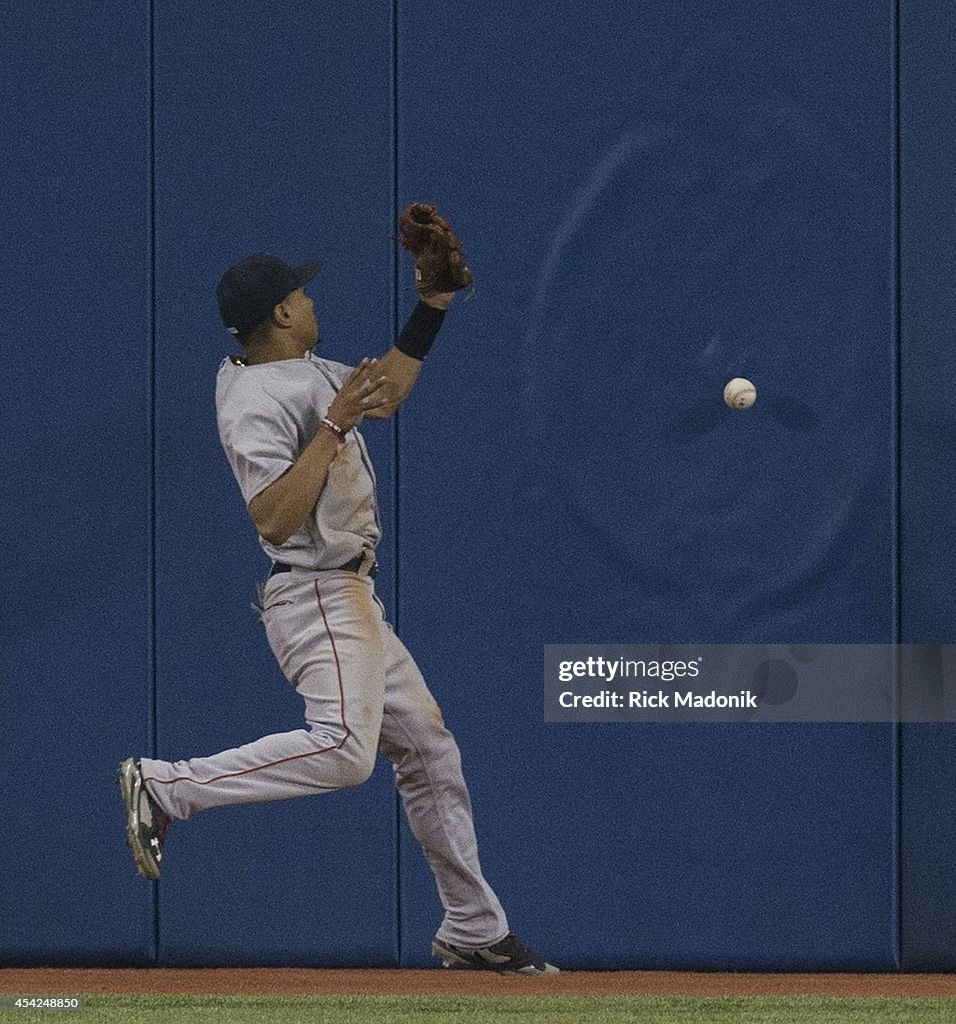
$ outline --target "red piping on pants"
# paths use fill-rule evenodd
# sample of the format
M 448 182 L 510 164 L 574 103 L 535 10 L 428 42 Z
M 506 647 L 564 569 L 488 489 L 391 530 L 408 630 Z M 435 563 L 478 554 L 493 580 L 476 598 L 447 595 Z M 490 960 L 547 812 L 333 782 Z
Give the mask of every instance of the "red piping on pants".
M 223 774 L 204 781 L 198 781 L 184 777 L 176 777 L 164 780 L 144 777 L 144 782 L 148 781 L 155 784 L 169 784 L 177 782 L 192 782 L 197 785 L 206 785 L 226 779 L 240 776 L 300 759 L 319 755 L 332 750 L 340 749 L 352 734 L 346 722 L 344 706 L 344 689 L 341 668 L 334 637 L 328 623 L 322 602 L 317 580 L 314 584 L 317 603 L 331 645 L 336 667 L 340 699 L 340 716 L 344 734 L 343 739 L 333 746 L 292 756 L 262 765 L 236 772 Z

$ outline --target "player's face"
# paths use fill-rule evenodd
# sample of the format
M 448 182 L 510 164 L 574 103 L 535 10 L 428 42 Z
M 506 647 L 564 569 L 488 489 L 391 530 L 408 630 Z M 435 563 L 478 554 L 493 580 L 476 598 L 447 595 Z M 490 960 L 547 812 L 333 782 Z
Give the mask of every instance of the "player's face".
M 293 307 L 298 335 L 306 351 L 315 346 L 319 339 L 319 328 L 315 313 L 313 300 L 300 287 L 292 296 L 294 303 Z

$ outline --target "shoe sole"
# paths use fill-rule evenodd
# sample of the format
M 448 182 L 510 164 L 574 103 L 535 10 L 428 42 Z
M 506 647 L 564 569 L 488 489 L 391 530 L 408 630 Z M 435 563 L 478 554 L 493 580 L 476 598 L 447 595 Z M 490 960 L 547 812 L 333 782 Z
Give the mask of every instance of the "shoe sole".
M 160 876 L 159 866 L 143 845 L 140 839 L 141 820 L 139 813 L 139 802 L 143 787 L 142 777 L 131 757 L 119 764 L 117 781 L 125 805 L 127 818 L 126 839 L 127 845 L 133 857 L 137 870 L 141 876 L 150 880 L 157 880 Z
M 455 970 L 489 971 L 504 975 L 539 976 L 550 976 L 560 973 L 559 968 L 551 964 L 546 964 L 545 970 L 540 970 L 532 965 L 522 968 L 510 968 L 505 965 L 497 967 L 490 963 L 484 964 L 476 963 L 461 956 L 453 950 L 433 940 L 432 949 L 432 955 L 442 961 L 442 967 Z

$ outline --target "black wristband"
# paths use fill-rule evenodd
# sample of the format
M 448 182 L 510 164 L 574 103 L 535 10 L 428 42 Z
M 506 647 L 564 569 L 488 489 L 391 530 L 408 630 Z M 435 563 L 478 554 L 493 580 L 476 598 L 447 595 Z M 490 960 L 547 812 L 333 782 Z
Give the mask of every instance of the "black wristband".
M 446 311 L 429 305 L 420 300 L 400 333 L 396 346 L 402 353 L 410 357 L 423 361 L 427 355 L 442 325 Z

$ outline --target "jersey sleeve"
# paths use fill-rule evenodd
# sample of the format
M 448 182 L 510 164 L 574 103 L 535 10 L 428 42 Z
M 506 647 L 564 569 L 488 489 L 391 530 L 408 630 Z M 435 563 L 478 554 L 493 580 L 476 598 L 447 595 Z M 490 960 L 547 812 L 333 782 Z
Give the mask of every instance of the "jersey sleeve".
M 263 392 L 254 406 L 234 416 L 224 416 L 220 423 L 221 442 L 247 505 L 257 495 L 277 479 L 293 465 L 301 452 L 295 420 L 274 398 Z

